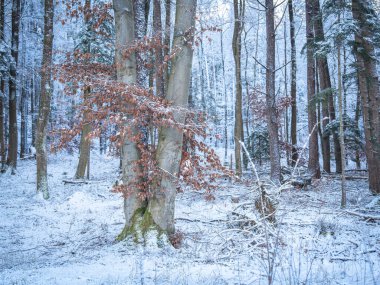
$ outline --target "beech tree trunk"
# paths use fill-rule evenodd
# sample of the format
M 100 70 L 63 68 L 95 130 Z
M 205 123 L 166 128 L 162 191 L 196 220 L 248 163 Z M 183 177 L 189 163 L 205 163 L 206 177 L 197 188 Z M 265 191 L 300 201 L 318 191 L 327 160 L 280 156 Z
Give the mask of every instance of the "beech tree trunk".
M 20 7 L 20 0 L 12 0 L 12 35 L 11 44 L 12 48 L 11 51 L 12 61 L 10 65 L 9 97 L 9 146 L 7 164 L 11 169 L 12 174 L 14 174 L 17 167 L 18 140 L 17 113 L 17 72 L 19 37 L 19 29 Z
M 83 123 L 81 135 L 80 148 L 80 154 L 77 168 L 75 176 L 76 179 L 84 179 L 85 175 L 86 167 L 89 176 L 90 151 L 91 144 L 91 140 L 89 137 L 91 130 L 91 126 L 89 122 L 89 110 L 85 110 L 83 116 Z M 84 25 L 89 33 L 91 28 L 89 25 L 91 2 L 90 0 L 86 0 L 84 6 L 85 10 L 84 21 Z M 84 89 L 83 99 L 85 105 L 88 100 L 91 92 L 91 88 L 87 85 Z M 84 40 L 85 52 L 91 54 L 91 44 L 90 39 Z
M 355 46 L 354 51 L 356 55 L 357 61 L 359 81 L 359 90 L 361 98 L 363 113 L 364 130 L 366 143 L 365 148 L 368 166 L 369 180 L 369 185 L 370 191 L 374 194 L 380 194 L 380 104 L 380 97 L 379 80 L 377 72 L 375 49 L 372 40 L 374 37 L 374 25 L 373 21 L 375 12 L 371 2 L 367 0 L 352 0 L 352 8 L 353 18 L 357 21 L 358 27 L 355 37 Z
M 45 0 L 44 32 L 43 53 L 43 67 L 41 71 L 41 91 L 39 105 L 39 112 L 37 121 L 36 136 L 36 148 L 37 170 L 37 192 L 42 192 L 45 199 L 49 198 L 48 184 L 47 179 L 47 163 L 46 140 L 46 136 L 49 117 L 52 92 L 51 81 L 52 49 L 53 45 L 53 30 L 54 8 L 53 0 Z
M 133 0 L 134 7 L 134 11 L 135 33 L 136 40 L 141 40 L 146 35 L 147 27 L 147 20 L 148 22 L 147 16 L 149 13 L 149 0 Z M 146 69 L 144 66 L 144 59 L 142 54 L 138 50 L 136 53 L 137 85 L 141 86 L 146 87 L 147 83 L 147 78 L 148 78 Z
M 170 46 L 171 26 L 171 0 L 166 0 L 165 3 L 165 22 L 164 43 L 164 56 L 169 56 L 170 52 Z M 168 63 L 165 66 L 164 70 L 165 92 L 167 89 L 170 72 L 169 74 L 169 68 L 170 62 L 166 62 Z
M 89 135 L 91 131 L 91 126 L 89 122 L 89 110 L 85 110 L 83 115 L 84 119 L 84 123 L 82 127 L 80 146 L 80 154 L 76 172 L 75 177 L 77 179 L 84 179 L 85 177 L 86 168 L 89 169 L 89 163 L 91 143 L 91 138 L 90 140 Z M 90 95 L 91 91 L 90 87 L 86 87 L 84 91 L 84 101 L 88 100 L 88 98 Z
M 117 72 L 117 80 L 126 84 L 132 85 L 136 83 L 136 78 L 137 74 L 136 67 L 136 57 L 134 52 L 130 53 L 129 57 L 122 56 L 124 51 L 133 45 L 135 38 L 134 17 L 133 0 L 113 0 L 113 6 L 115 17 L 115 60 Z M 131 186 L 138 185 L 141 181 L 141 166 L 137 164 L 140 158 L 140 153 L 136 143 L 131 140 L 126 134 L 121 152 L 122 161 L 122 178 L 123 184 Z M 125 238 L 133 227 L 134 215 L 141 209 L 146 207 L 146 201 L 139 198 L 139 192 L 136 190 L 126 194 L 124 201 L 124 210 L 126 223 L 123 231 L 118 237 L 119 241 Z M 137 128 L 131 127 L 131 135 L 135 136 L 138 132 Z
M 241 67 L 241 35 L 243 28 L 244 5 L 244 0 L 234 0 L 234 30 L 232 44 L 233 53 L 235 64 L 235 78 L 236 90 L 235 113 L 235 124 L 234 128 L 235 150 L 235 171 L 237 176 L 241 177 L 242 172 L 241 146 L 239 141 L 244 141 L 244 134 L 242 114 L 242 90 Z
M 290 90 L 292 102 L 291 109 L 291 139 L 292 149 L 291 160 L 291 164 L 293 167 L 298 159 L 297 142 L 297 82 L 296 84 L 297 76 L 296 50 L 295 39 L 295 26 L 294 19 L 293 2 L 292 0 L 288 0 L 289 17 L 290 27 L 290 32 L 291 54 L 291 83 Z
M 163 73 L 161 69 L 163 62 L 162 33 L 161 8 L 161 0 L 153 0 L 154 5 L 153 6 L 153 33 L 157 40 L 157 45 L 158 45 L 155 49 L 155 66 L 156 92 L 156 96 L 163 97 L 164 95 L 164 78 Z
M 176 11 L 173 46 L 181 51 L 173 58 L 166 96 L 165 98 L 175 106 L 182 107 L 187 107 L 191 74 L 193 51 L 191 45 L 193 41 L 195 24 L 196 0 L 177 0 L 176 7 Z M 149 202 L 148 208 L 152 215 L 154 222 L 158 225 L 160 229 L 169 234 L 174 233 L 174 214 L 176 189 L 176 185 L 173 178 L 163 173 L 160 183 L 160 189 L 156 190 L 153 197 Z M 163 127 L 160 131 L 157 153 L 157 160 L 159 168 L 169 173 L 174 176 L 178 176 L 182 151 L 183 136 L 183 132 L 173 127 Z M 184 123 L 185 119 L 185 115 L 183 111 L 179 110 L 173 114 L 177 122 Z
M 313 21 L 313 6 L 314 0 L 306 0 L 306 26 L 307 48 L 307 87 L 308 109 L 308 129 L 310 138 L 309 139 L 309 155 L 308 168 L 310 175 L 314 178 L 320 178 L 321 175 L 319 162 L 318 139 L 316 110 L 316 106 L 313 102 L 315 95 L 315 61 L 313 56 L 314 50 L 312 46 L 314 42 Z
M 273 0 L 266 0 L 266 33 L 267 37 L 266 41 L 267 45 L 266 74 L 266 98 L 267 118 L 269 138 L 271 171 L 271 179 L 276 182 L 280 182 L 281 171 L 279 141 L 279 121 L 277 113 L 275 93 L 275 37 L 274 14 L 274 7 Z

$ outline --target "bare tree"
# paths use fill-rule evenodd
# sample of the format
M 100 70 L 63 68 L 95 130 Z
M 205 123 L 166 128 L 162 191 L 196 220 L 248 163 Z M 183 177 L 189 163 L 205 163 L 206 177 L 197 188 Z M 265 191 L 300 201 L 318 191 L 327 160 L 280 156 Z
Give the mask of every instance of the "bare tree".
M 49 196 L 47 177 L 47 164 L 46 141 L 47 126 L 49 118 L 51 98 L 52 94 L 51 77 L 52 54 L 53 40 L 53 30 L 54 8 L 53 0 L 45 0 L 44 32 L 43 57 L 43 67 L 41 71 L 41 83 L 42 87 L 41 89 L 39 110 L 36 133 L 36 147 L 37 169 L 37 192 L 42 192 L 46 200 Z

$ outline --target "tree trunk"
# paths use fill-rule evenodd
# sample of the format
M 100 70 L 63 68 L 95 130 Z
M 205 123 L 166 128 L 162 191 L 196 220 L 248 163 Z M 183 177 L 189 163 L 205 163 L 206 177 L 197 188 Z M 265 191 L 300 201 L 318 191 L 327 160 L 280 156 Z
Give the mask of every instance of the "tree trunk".
M 135 39 L 134 17 L 133 0 L 113 0 L 113 5 L 115 17 L 116 47 L 115 56 L 115 60 L 117 71 L 117 80 L 126 84 L 135 84 L 137 75 L 136 68 L 136 57 L 134 51 L 127 57 L 123 56 L 124 51 L 132 46 Z M 122 178 L 123 184 L 128 186 L 139 185 L 141 181 L 140 175 L 141 173 L 141 166 L 137 164 L 140 158 L 140 153 L 136 143 L 131 140 L 126 134 L 121 152 L 122 162 Z M 119 240 L 124 239 L 134 227 L 135 218 L 142 208 L 146 207 L 146 201 L 138 197 L 139 193 L 137 190 L 130 193 L 126 193 L 124 201 L 124 210 L 126 222 L 124 230 L 118 237 Z M 131 126 L 131 136 L 135 136 L 138 132 L 137 128 Z
M 320 93 L 326 93 L 326 97 L 322 101 L 322 133 L 324 132 L 326 127 L 329 122 L 329 114 L 328 103 L 329 103 L 327 98 L 333 96 L 327 59 L 326 55 L 317 56 L 317 69 L 319 77 L 320 87 Z M 323 42 L 325 41 L 322 17 L 320 10 L 320 5 L 319 0 L 314 0 L 313 15 L 315 38 L 316 42 Z M 332 172 L 331 171 L 330 160 L 331 162 L 330 143 L 330 139 L 329 135 L 322 135 L 321 143 L 322 147 L 323 161 L 323 170 L 328 173 Z M 336 160 L 337 165 L 341 164 L 340 159 Z M 340 165 L 336 168 L 341 168 Z M 340 156 L 340 150 L 339 153 Z
M 0 77 L 0 93 L 1 91 L 0 98 L 0 162 L 0 171 L 4 170 L 6 159 L 6 151 L 5 144 L 6 146 L 5 137 L 5 130 L 4 125 L 5 121 L 4 110 L 4 105 L 6 97 L 5 94 L 5 83 L 4 76 L 3 72 L 1 72 Z M 0 0 L 0 41 L 3 42 L 4 40 L 4 11 L 4 0 Z
M 342 165 L 341 182 L 341 208 L 345 208 L 347 203 L 345 179 L 345 151 L 344 136 L 343 113 L 343 106 L 342 83 L 341 60 L 341 44 L 339 38 L 338 40 L 337 47 L 338 69 L 338 90 L 339 112 L 339 137 L 341 152 Z M 340 21 L 340 14 L 338 17 L 338 21 Z
M 88 86 L 84 86 L 84 94 L 83 99 L 84 105 L 86 109 L 83 114 L 83 123 L 81 136 L 80 147 L 80 155 L 76 172 L 75 177 L 77 179 L 84 179 L 85 176 L 86 166 L 89 174 L 89 171 L 91 140 L 89 137 L 91 130 L 91 126 L 89 122 L 89 114 L 90 110 L 87 109 L 86 103 L 88 100 L 92 89 Z M 85 11 L 84 20 L 84 24 L 87 31 L 89 33 L 91 32 L 91 28 L 89 25 L 90 14 L 89 12 L 91 8 L 91 0 L 86 0 L 84 7 Z M 91 40 L 87 38 L 84 42 L 85 50 L 86 53 L 91 54 Z
M 134 6 L 134 10 L 135 36 L 137 40 L 142 40 L 145 35 L 146 37 L 147 25 L 147 15 L 149 12 L 149 0 L 137 0 L 133 2 Z M 137 80 L 137 84 L 140 86 L 146 87 L 147 81 L 147 72 L 144 66 L 144 60 L 143 56 L 141 52 L 137 51 L 136 54 L 136 58 Z M 148 11 L 145 10 L 148 9 Z
M 361 106 L 360 101 L 361 97 L 360 96 L 360 91 L 358 90 L 357 94 L 355 112 L 355 124 L 358 129 L 359 129 L 359 123 Z M 356 169 L 361 169 L 360 150 L 359 148 L 355 150 L 355 157 Z M 357 74 L 357 85 L 359 88 L 359 79 Z
M 268 131 L 270 139 L 269 141 L 270 151 L 271 175 L 271 179 L 276 182 L 280 182 L 281 169 L 280 160 L 279 137 L 278 139 L 279 131 L 279 122 L 277 113 L 275 93 L 275 38 L 274 15 L 274 9 L 273 0 L 266 0 L 266 30 L 267 40 L 266 38 L 267 46 L 266 73 L 266 101 L 267 113 Z
M 193 41 L 194 34 L 196 5 L 196 0 L 177 0 L 176 7 L 176 16 L 175 21 L 173 46 L 182 50 L 172 59 L 172 69 L 170 75 L 167 93 L 165 98 L 175 106 L 183 107 L 187 106 L 193 54 L 193 50 L 190 45 Z M 160 183 L 160 187 L 155 191 L 154 195 L 149 202 L 148 209 L 151 214 L 154 221 L 160 229 L 169 234 L 174 233 L 174 213 L 176 189 L 176 184 L 173 178 L 163 173 Z M 159 140 L 157 150 L 157 160 L 159 168 L 167 172 L 176 177 L 178 177 L 183 139 L 183 132 L 173 127 L 163 127 L 160 131 Z M 176 121 L 182 124 L 185 120 L 185 113 L 178 111 L 173 114 Z
M 169 56 L 170 52 L 170 45 L 171 25 L 171 0 L 166 0 L 165 3 L 165 22 L 164 43 L 164 56 Z M 167 62 L 164 69 L 164 80 L 165 92 L 167 89 L 169 77 L 169 66 L 170 62 Z
M 80 144 L 80 155 L 76 172 L 75 177 L 77 179 L 84 179 L 85 177 L 86 167 L 89 168 L 89 161 L 91 146 L 91 138 L 89 138 L 89 135 L 91 131 L 91 126 L 89 122 L 89 110 L 85 110 L 84 113 L 83 117 L 84 119 L 84 123 L 82 127 L 81 139 Z M 91 91 L 90 87 L 86 87 L 84 91 L 84 99 L 85 103 L 87 101 L 89 96 L 90 96 Z
M 17 167 L 18 140 L 17 113 L 17 69 L 18 57 L 19 35 L 19 29 L 20 7 L 20 0 L 12 0 L 12 38 L 11 43 L 12 47 L 11 54 L 13 59 L 10 65 L 9 97 L 9 148 L 8 155 L 7 164 L 11 169 L 12 174 L 14 174 Z
M 223 37 L 223 33 L 224 32 L 220 31 L 220 41 L 221 55 L 222 73 L 223 79 L 222 77 L 223 84 L 224 104 L 224 164 L 227 165 L 228 163 L 228 122 L 227 118 L 228 114 L 227 105 L 228 107 L 227 96 L 227 90 L 225 78 L 225 61 L 224 56 Z
M 153 31 L 155 38 L 156 36 L 157 44 L 155 48 L 155 66 L 156 92 L 156 96 L 163 98 L 164 94 L 164 80 L 163 73 L 161 70 L 163 63 L 163 58 L 162 37 L 162 33 L 161 10 L 161 0 L 153 0 L 154 3 L 153 8 Z
M 375 49 L 372 41 L 374 37 L 374 28 L 373 24 L 374 12 L 372 5 L 369 0 L 352 0 L 352 8 L 353 18 L 357 21 L 358 27 L 355 37 L 355 47 L 354 51 L 356 55 L 357 61 L 359 81 L 359 90 L 362 102 L 364 130 L 366 143 L 365 150 L 368 164 L 369 182 L 370 191 L 374 194 L 380 194 L 380 113 L 380 96 L 378 76 L 377 71 Z
M 49 118 L 51 98 L 52 94 L 51 79 L 52 51 L 53 43 L 53 30 L 54 8 L 53 0 L 45 0 L 44 32 L 43 53 L 43 63 L 44 65 L 41 72 L 41 91 L 36 133 L 36 148 L 37 170 L 37 192 L 42 192 L 45 199 L 49 198 L 48 184 L 47 179 L 47 164 L 46 141 L 47 126 Z
M 235 169 L 236 175 L 240 177 L 242 174 L 241 147 L 239 141 L 244 141 L 243 129 L 242 108 L 242 91 L 241 68 L 241 35 L 243 28 L 244 4 L 244 0 L 234 0 L 234 30 L 232 43 L 233 53 L 235 64 L 236 97 L 235 106 L 235 124 L 234 128 L 235 150 Z
M 316 124 L 317 124 L 316 111 L 316 107 L 313 102 L 315 95 L 315 61 L 313 55 L 313 44 L 314 40 L 313 25 L 312 17 L 313 13 L 313 4 L 314 0 L 306 0 L 306 26 L 307 48 L 307 87 L 308 109 L 308 129 L 310 138 L 309 139 L 309 156 L 308 167 L 310 174 L 313 178 L 320 178 L 319 154 L 318 147 L 318 134 Z

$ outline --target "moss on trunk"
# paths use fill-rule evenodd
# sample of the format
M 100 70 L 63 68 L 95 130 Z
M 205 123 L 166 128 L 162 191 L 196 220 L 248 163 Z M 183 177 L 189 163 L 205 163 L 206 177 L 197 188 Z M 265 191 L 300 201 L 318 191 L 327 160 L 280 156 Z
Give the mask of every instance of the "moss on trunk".
M 124 240 L 129 237 L 136 243 L 138 243 L 146 245 L 148 237 L 149 239 L 148 233 L 152 232 L 156 234 L 157 238 L 157 244 L 160 246 L 164 241 L 167 237 L 167 233 L 156 224 L 152 216 L 152 215 L 147 207 L 137 208 L 128 225 L 127 223 L 121 233 L 117 236 L 116 240 L 120 241 Z

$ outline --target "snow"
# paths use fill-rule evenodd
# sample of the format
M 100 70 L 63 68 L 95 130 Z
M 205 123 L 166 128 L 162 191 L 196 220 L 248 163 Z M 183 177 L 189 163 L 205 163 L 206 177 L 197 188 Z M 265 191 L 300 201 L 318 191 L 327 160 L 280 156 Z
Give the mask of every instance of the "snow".
M 182 245 L 178 250 L 166 244 L 159 248 L 154 238 L 149 239 L 146 247 L 127 241 L 116 243 L 115 238 L 121 231 L 124 225 L 123 202 L 120 196 L 109 191 L 118 177 L 118 158 L 93 153 L 91 160 L 91 178 L 88 184 L 64 184 L 63 180 L 69 180 L 74 176 L 77 158 L 61 153 L 50 157 L 48 168 L 51 200 L 46 201 L 35 193 L 35 160 L 20 160 L 17 175 L 4 174 L 0 175 L 0 284 L 210 284 L 268 284 L 268 272 L 273 272 L 273 284 L 378 284 L 380 279 L 380 232 L 379 221 L 368 221 L 340 210 L 340 181 L 331 177 L 326 177 L 304 190 L 289 189 L 282 192 L 279 201 L 276 228 L 264 222 L 254 208 L 252 202 L 256 194 L 254 179 L 248 172 L 245 180 L 240 183 L 220 180 L 220 188 L 214 193 L 216 200 L 206 201 L 202 193 L 190 190 L 177 195 L 176 208 L 176 229 L 184 234 Z M 380 204 L 369 194 L 367 180 L 347 181 L 349 211 L 365 211 L 369 215 L 380 215 Z M 256 221 L 254 225 L 240 217 Z

